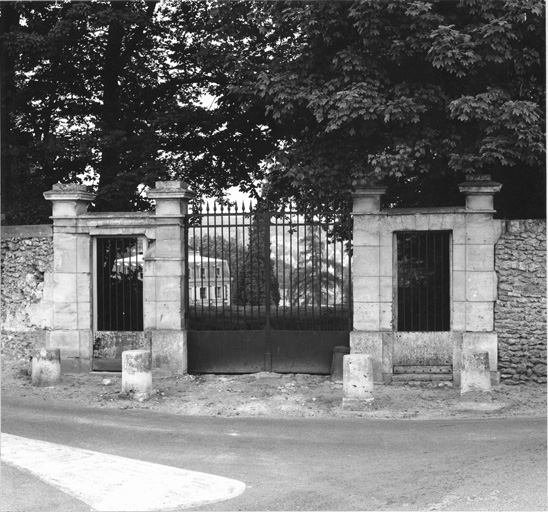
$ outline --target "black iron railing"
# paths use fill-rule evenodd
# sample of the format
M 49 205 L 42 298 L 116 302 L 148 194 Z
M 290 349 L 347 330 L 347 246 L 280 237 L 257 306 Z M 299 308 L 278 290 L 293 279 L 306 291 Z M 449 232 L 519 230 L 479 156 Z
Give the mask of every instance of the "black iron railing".
M 397 324 L 398 331 L 450 331 L 450 232 L 444 231 L 431 231 L 429 232 L 404 232 L 396 234 L 397 248 Z
M 214 204 L 202 212 L 189 215 L 187 221 L 188 249 L 188 299 L 189 329 L 194 330 L 253 330 L 272 329 L 281 330 L 334 331 L 349 330 L 351 323 L 351 293 L 349 236 L 351 232 L 349 214 L 342 212 L 322 212 L 278 211 L 240 206 L 227 207 Z
M 97 237 L 96 242 L 96 331 L 143 331 L 143 239 L 132 237 Z

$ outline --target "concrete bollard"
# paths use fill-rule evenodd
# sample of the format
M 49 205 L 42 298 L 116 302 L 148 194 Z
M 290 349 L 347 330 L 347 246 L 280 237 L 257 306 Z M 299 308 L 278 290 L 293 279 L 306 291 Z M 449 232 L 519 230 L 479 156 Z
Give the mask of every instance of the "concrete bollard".
M 461 372 L 461 396 L 472 393 L 487 394 L 491 394 L 491 378 L 489 364 L 489 356 L 488 352 L 480 352 L 478 353 L 471 353 L 463 355 L 463 366 Z
M 374 383 L 373 378 L 373 363 L 372 356 L 368 354 L 351 354 L 343 356 L 343 400 L 342 404 L 343 410 L 354 411 L 365 411 L 371 409 L 374 401 L 373 392 Z
M 61 381 L 60 349 L 49 349 L 43 348 L 32 355 L 31 381 L 32 385 L 38 387 L 44 387 L 58 385 Z
M 149 398 L 152 392 L 152 356 L 150 351 L 144 350 L 130 350 L 122 352 L 122 392 L 128 393 L 132 392 L 136 398 Z

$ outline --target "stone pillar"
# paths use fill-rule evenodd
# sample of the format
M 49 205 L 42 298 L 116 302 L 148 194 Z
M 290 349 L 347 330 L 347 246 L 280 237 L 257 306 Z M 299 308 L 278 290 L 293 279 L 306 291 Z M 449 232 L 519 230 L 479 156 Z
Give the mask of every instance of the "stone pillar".
M 459 185 L 459 189 L 466 197 L 466 221 L 463 251 L 454 250 L 454 261 L 458 254 L 463 261 L 461 266 L 464 270 L 464 323 L 462 349 L 462 367 L 467 357 L 479 351 L 486 351 L 489 356 L 489 366 L 492 384 L 499 383 L 498 363 L 498 341 L 494 326 L 494 308 L 497 297 L 497 276 L 495 270 L 495 246 L 502 233 L 502 222 L 493 220 L 494 194 L 501 190 L 502 184 L 492 181 L 489 175 L 467 176 L 467 181 Z
M 53 310 L 52 330 L 47 333 L 46 348 L 60 348 L 62 353 L 61 368 L 63 372 L 91 371 L 92 351 L 92 303 L 91 264 L 91 240 L 89 234 L 79 232 L 79 216 L 86 213 L 88 206 L 95 198 L 95 194 L 89 193 L 86 186 L 75 184 L 54 184 L 52 190 L 44 193 L 44 197 L 52 203 L 54 265 L 52 273 L 53 283 L 53 290 L 52 294 Z
M 188 211 L 188 203 L 196 194 L 190 191 L 187 184 L 179 181 L 169 182 L 156 182 L 156 188 L 147 193 L 148 197 L 156 201 L 156 239 L 145 258 L 145 270 L 144 293 L 145 300 L 144 329 L 151 335 L 152 363 L 154 369 L 165 370 L 171 373 L 184 374 L 187 370 L 187 348 L 185 312 L 186 296 L 186 275 L 184 218 Z
M 350 334 L 350 344 L 351 354 L 370 354 L 372 363 L 374 380 L 378 382 L 382 381 L 383 368 L 382 370 L 383 355 L 382 330 L 389 330 L 390 320 L 384 321 L 387 314 L 391 317 L 392 299 L 390 286 L 390 294 L 383 300 L 381 277 L 381 235 L 380 231 L 381 197 L 386 192 L 386 187 L 376 186 L 367 186 L 362 183 L 356 183 L 357 187 L 353 195 L 353 210 L 352 214 L 354 219 L 352 271 L 353 289 L 353 330 Z M 388 322 L 388 326 L 383 325 Z

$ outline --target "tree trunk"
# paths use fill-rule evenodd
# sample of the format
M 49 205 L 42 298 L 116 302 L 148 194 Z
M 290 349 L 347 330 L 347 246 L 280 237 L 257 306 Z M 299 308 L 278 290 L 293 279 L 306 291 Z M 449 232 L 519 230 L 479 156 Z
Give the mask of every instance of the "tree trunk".
M 1 96 L 0 114 L 1 118 L 0 123 L 0 145 L 1 143 L 0 156 L 1 181 L 0 185 L 1 191 L 1 207 L 2 220 L 6 212 L 6 198 L 10 197 L 11 177 L 11 163 L 9 147 L 11 143 L 12 127 L 10 115 L 11 104 L 15 90 L 15 59 L 7 50 L 4 44 L 0 43 L 0 98 Z M 2 4 L 0 18 L 0 38 L 3 38 L 7 34 L 15 29 L 19 27 L 20 16 L 12 2 L 7 2 Z
M 123 134 L 122 111 L 120 100 L 121 88 L 119 82 L 123 64 L 122 57 L 125 28 L 119 17 L 120 13 L 128 7 L 126 2 L 112 1 L 111 6 L 113 13 L 108 29 L 102 74 L 103 90 L 103 100 L 102 131 L 103 145 L 101 162 L 99 171 L 100 175 L 96 208 L 100 210 L 118 211 L 127 209 L 127 205 L 117 199 L 115 180 L 120 169 L 121 141 Z

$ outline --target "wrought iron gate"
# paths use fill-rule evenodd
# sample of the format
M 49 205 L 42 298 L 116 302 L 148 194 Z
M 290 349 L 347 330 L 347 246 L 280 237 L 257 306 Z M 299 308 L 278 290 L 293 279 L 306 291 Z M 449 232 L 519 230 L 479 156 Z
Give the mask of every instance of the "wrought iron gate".
M 272 211 L 265 209 L 229 208 L 215 205 L 204 213 L 193 214 L 187 217 L 188 255 L 188 367 L 191 372 L 243 373 L 261 371 L 316 373 L 330 373 L 333 347 L 340 345 L 348 346 L 351 327 L 350 230 L 350 216 L 344 212 L 326 212 Z
M 96 371 L 121 371 L 121 351 L 147 346 L 143 330 L 143 263 L 144 239 L 135 237 L 97 237 L 94 241 L 95 282 L 94 291 L 94 337 L 92 369 Z

